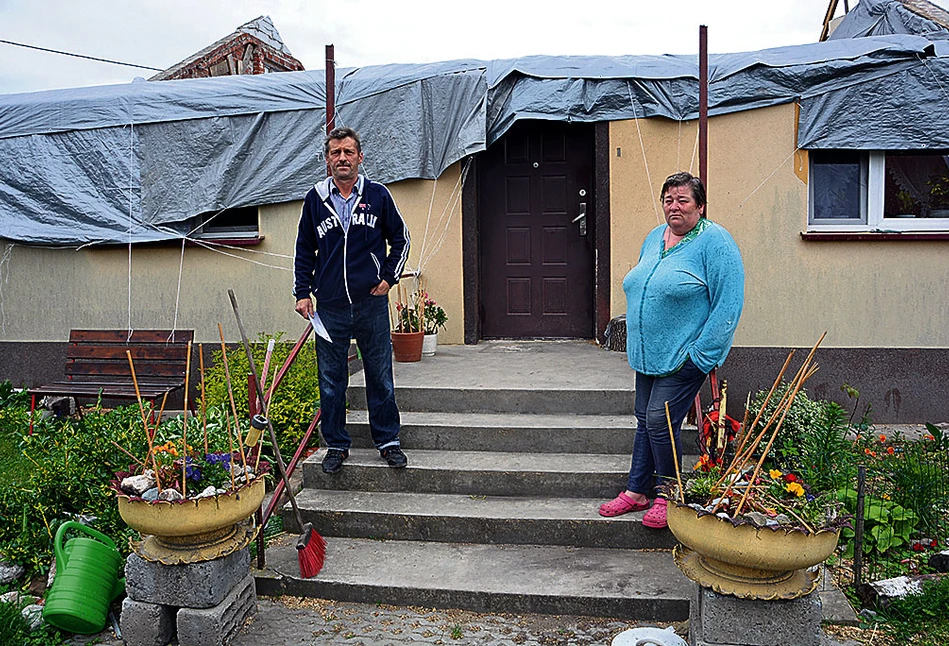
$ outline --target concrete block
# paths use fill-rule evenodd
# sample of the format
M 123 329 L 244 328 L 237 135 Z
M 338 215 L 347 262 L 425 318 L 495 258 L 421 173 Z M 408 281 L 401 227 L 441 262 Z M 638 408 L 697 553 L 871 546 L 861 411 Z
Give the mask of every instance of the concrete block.
M 137 601 L 181 607 L 196 608 L 210 608 L 219 605 L 232 589 L 248 575 L 250 562 L 250 548 L 246 548 L 214 560 L 191 564 L 169 566 L 150 562 L 133 553 L 128 557 L 125 568 L 127 596 Z
M 246 620 L 257 612 L 257 602 L 254 576 L 248 573 L 245 579 L 234 588 L 221 603 L 213 608 L 200 609 L 180 608 L 177 615 L 177 628 L 179 643 L 191 646 L 221 646 L 228 643 L 238 632 Z
M 719 594 L 710 589 L 696 586 L 697 590 L 690 611 L 690 643 L 694 646 L 785 646 L 791 644 L 795 646 L 821 646 L 821 603 L 819 594 L 813 593 L 801 598 L 792 600 L 765 600 L 743 599 L 729 595 Z
M 127 646 L 164 646 L 175 639 L 176 626 L 175 617 L 176 608 L 169 606 L 140 602 L 126 597 L 123 601 L 120 622 L 123 637 Z

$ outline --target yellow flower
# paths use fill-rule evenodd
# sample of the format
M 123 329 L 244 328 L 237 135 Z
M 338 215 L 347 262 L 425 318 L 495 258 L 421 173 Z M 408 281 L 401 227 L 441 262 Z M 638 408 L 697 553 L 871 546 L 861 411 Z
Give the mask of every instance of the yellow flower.
M 881 497 L 882 497 L 883 500 L 890 500 L 890 496 L 886 493 L 883 493 Z
M 791 482 L 786 485 L 785 490 L 790 493 L 794 494 L 795 496 L 799 497 L 803 496 L 805 492 L 803 488 L 799 483 L 795 482 Z
M 771 478 L 776 480 L 781 478 L 783 474 L 780 470 L 773 469 L 768 471 Z

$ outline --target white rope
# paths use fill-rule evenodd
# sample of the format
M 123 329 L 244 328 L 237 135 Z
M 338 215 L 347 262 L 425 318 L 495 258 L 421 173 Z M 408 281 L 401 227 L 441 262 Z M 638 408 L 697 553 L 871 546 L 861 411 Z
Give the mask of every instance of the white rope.
M 660 225 L 664 219 L 660 213 L 654 192 L 643 138 L 639 122 L 638 110 L 636 108 L 637 103 L 633 99 L 629 80 L 626 81 L 628 95 L 634 114 L 634 120 L 636 125 L 642 152 L 644 166 L 647 178 L 647 182 L 649 189 L 649 193 L 652 199 L 655 214 Z
M 167 341 L 171 342 L 177 327 L 177 323 L 179 308 L 184 256 L 186 239 L 182 237 L 177 286 L 174 314 L 172 329 Z
M 9 280 L 9 265 L 15 243 L 5 243 L 4 253 L 0 258 L 0 328 L 5 336 L 6 333 L 4 304 L 3 286 Z M 6 265 L 8 269 L 4 276 L 4 266 Z
M 690 158 L 689 173 L 693 174 L 694 165 L 696 158 L 698 154 L 699 140 L 700 139 L 699 134 L 698 127 L 697 129 L 692 154 Z
M 777 173 L 794 155 L 800 149 L 795 146 L 794 150 L 782 162 L 750 193 L 740 202 L 737 208 L 741 209 L 745 203 Z
M 428 238 L 428 234 L 429 230 L 438 182 L 437 176 L 433 181 L 431 196 L 426 219 L 425 227 L 421 243 L 419 254 L 419 265 L 418 269 L 420 273 L 423 268 L 423 263 L 422 259 L 425 258 L 425 249 Z
M 132 236 L 133 214 L 133 201 L 134 179 L 133 175 L 134 159 L 134 124 L 130 122 L 129 159 L 129 184 L 128 241 L 127 312 L 128 312 L 127 327 L 128 333 L 127 342 L 130 342 L 133 334 L 132 323 Z
M 448 199 L 440 217 L 433 230 L 442 232 L 435 239 L 432 250 L 423 258 L 420 256 L 418 270 L 419 274 L 423 271 L 429 260 L 435 257 L 442 247 L 446 239 L 456 209 L 463 193 L 462 188 L 473 160 L 469 157 L 466 161 L 457 181 Z
M 675 168 L 678 170 L 681 169 L 681 160 L 680 153 L 682 134 L 682 120 L 680 118 L 677 122 L 678 126 L 677 139 L 677 145 L 676 164 Z
M 949 100 L 949 94 L 939 79 L 937 74 L 933 70 L 927 59 L 923 58 L 917 54 L 917 58 L 919 58 L 926 66 L 928 70 L 933 77 L 936 82 L 939 86 L 947 100 Z

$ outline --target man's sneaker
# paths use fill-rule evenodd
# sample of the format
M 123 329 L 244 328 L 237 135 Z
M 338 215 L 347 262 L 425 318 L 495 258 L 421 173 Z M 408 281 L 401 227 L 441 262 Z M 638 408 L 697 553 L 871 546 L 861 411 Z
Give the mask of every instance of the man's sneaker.
M 390 446 L 380 451 L 381 456 L 387 461 L 389 467 L 394 468 L 404 468 L 407 464 L 407 458 L 399 446 Z
M 348 457 L 349 453 L 347 450 L 329 448 L 322 462 L 322 469 L 324 473 L 332 474 L 340 471 L 343 465 L 343 461 Z

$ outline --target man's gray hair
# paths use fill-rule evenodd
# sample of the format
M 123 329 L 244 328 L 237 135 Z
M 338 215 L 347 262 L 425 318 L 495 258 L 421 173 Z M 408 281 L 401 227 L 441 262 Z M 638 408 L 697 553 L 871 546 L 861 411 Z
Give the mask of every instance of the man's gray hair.
M 347 138 L 351 138 L 355 141 L 357 152 L 361 153 L 361 143 L 359 135 L 352 129 L 347 127 L 338 127 L 331 130 L 327 136 L 324 143 L 324 154 L 328 156 L 330 141 L 335 140 L 341 140 Z

